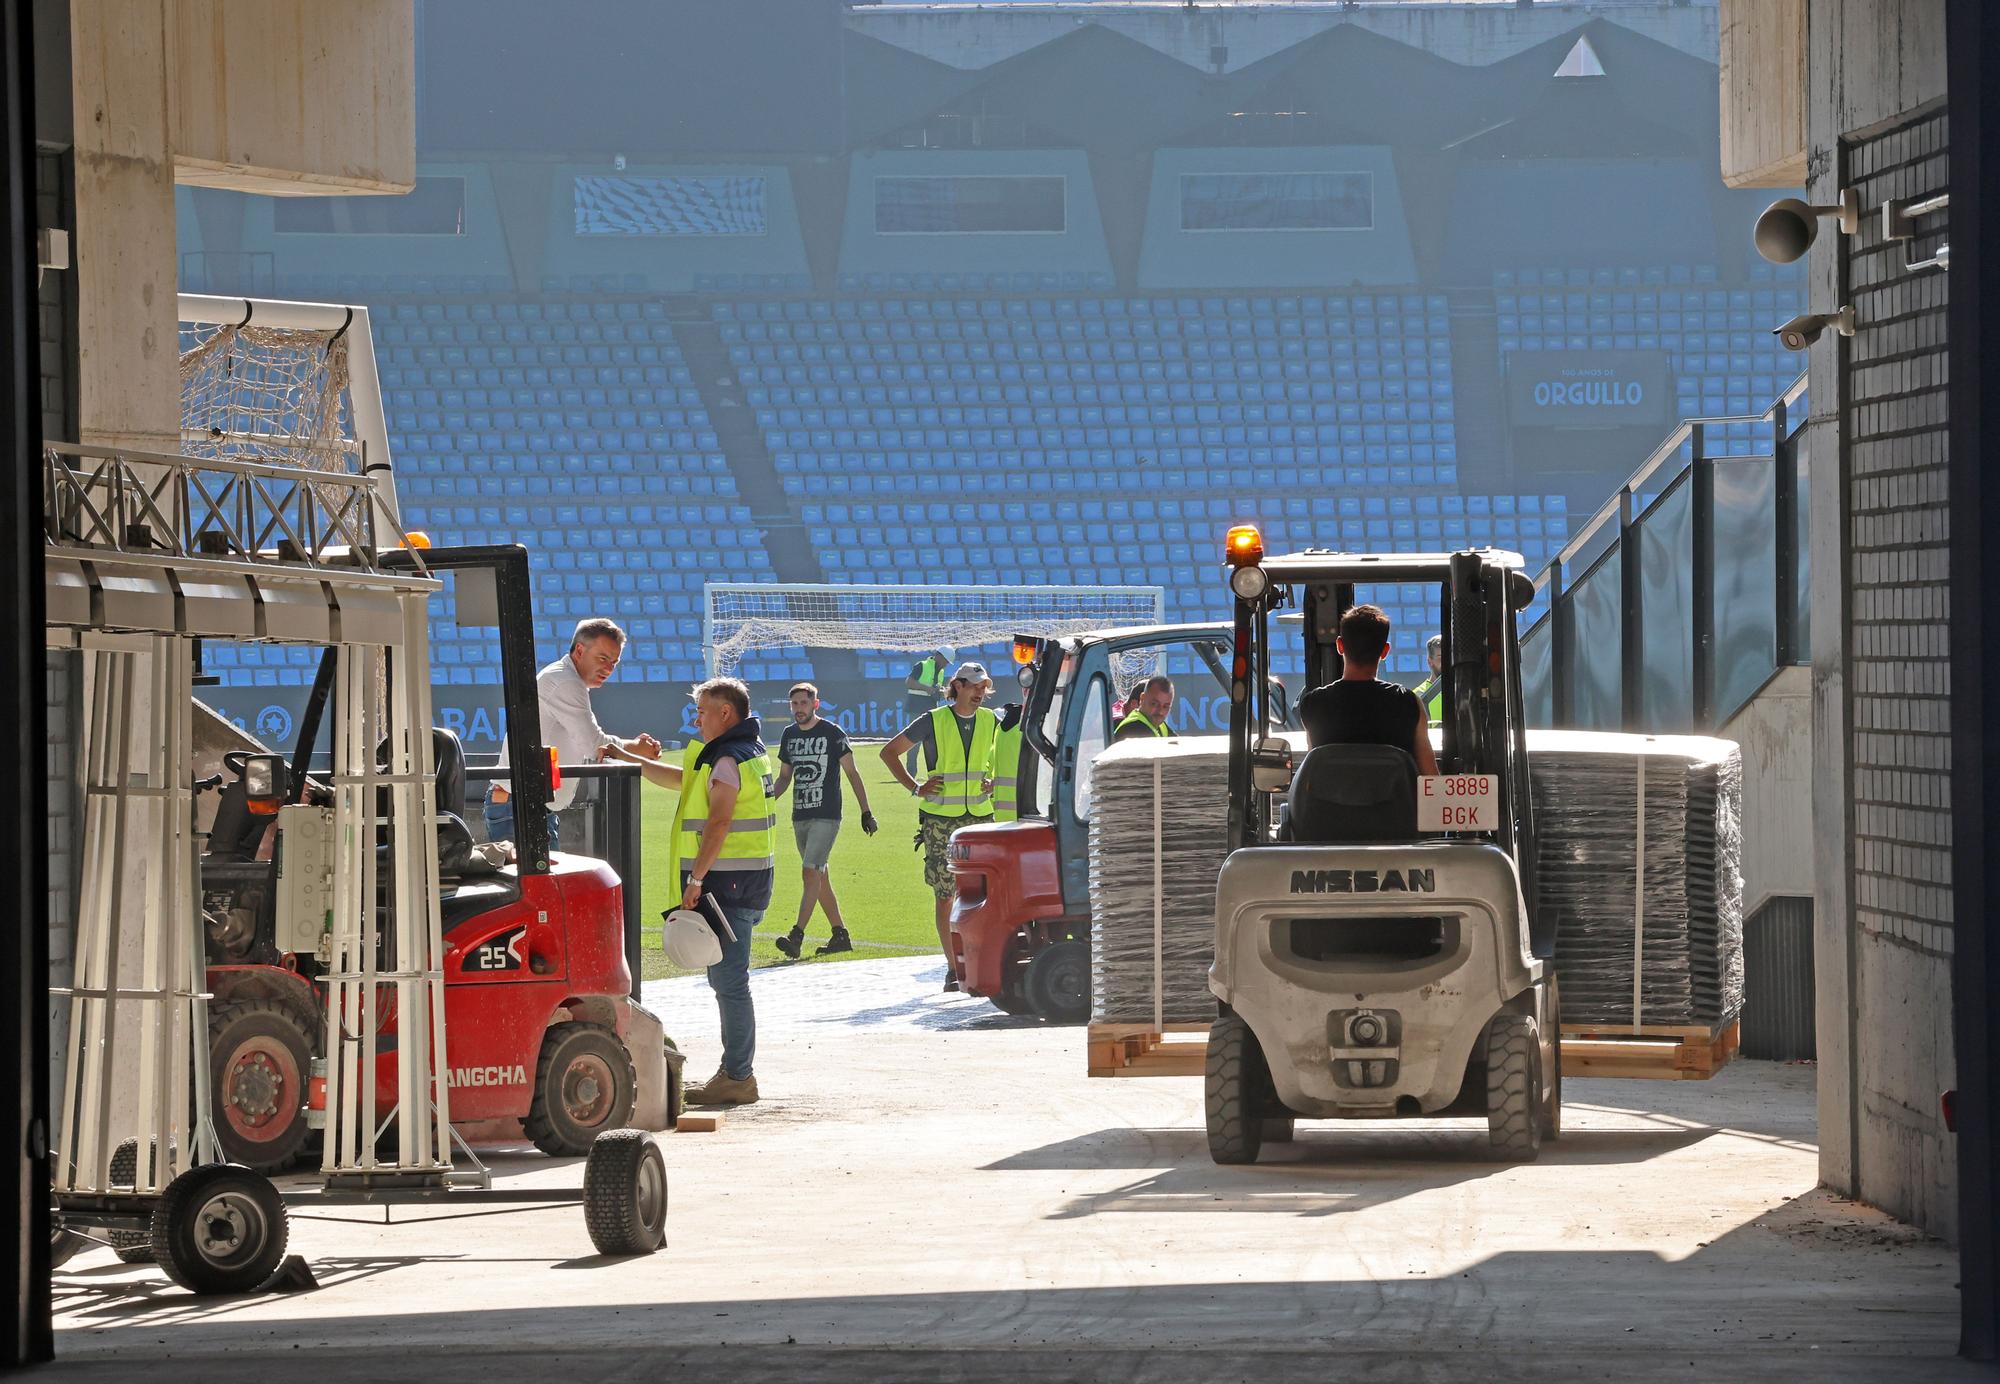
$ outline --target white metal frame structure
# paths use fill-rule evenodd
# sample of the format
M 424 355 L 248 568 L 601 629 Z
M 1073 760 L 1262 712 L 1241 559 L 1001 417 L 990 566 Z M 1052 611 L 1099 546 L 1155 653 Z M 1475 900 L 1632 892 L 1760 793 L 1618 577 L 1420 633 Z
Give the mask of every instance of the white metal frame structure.
M 330 341 L 338 340 L 347 353 L 348 404 L 353 432 L 344 449 L 352 458 L 351 469 L 370 481 L 370 491 L 384 518 L 400 532 L 400 513 L 394 486 L 393 460 L 368 308 L 360 305 L 325 304 L 187 294 L 178 295 L 179 320 L 184 324 L 221 326 L 253 323 L 268 327 L 325 333 Z M 183 449 L 196 454 L 209 450 L 211 435 L 183 417 Z
M 192 640 L 206 637 L 342 647 L 335 732 L 336 897 L 326 1039 L 329 1123 L 323 1166 L 329 1185 L 448 1184 L 451 1170 L 426 611 L 438 581 L 378 561 L 380 485 L 363 474 L 54 443 L 44 451 L 45 571 L 50 645 L 83 649 L 89 662 L 84 758 L 89 775 L 76 982 L 66 993 L 76 1007 L 64 1091 L 58 1193 L 111 1196 L 112 1070 L 135 1060 L 130 1035 L 138 1033 L 139 1104 L 132 1134 L 166 1157 L 140 1157 L 135 1197 L 158 1193 L 177 1171 L 210 1156 L 203 948 L 190 782 Z M 378 1029 L 392 1002 L 397 1026 L 396 1155 L 379 1157 L 375 1090 Z M 136 984 L 121 978 L 119 945 L 136 925 L 144 961 Z M 132 859 L 145 859 L 147 887 L 136 909 L 121 883 Z M 134 725 L 133 692 L 143 679 L 151 691 L 151 725 Z M 376 841 L 389 840 L 389 879 L 379 879 Z

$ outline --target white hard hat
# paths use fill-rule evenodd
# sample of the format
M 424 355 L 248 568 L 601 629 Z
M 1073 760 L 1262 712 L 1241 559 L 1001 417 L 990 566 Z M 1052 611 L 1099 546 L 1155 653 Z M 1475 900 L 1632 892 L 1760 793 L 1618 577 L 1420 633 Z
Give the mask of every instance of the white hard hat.
M 704 969 L 720 962 L 723 956 L 722 945 L 713 928 L 699 913 L 685 909 L 676 909 L 666 915 L 663 936 L 664 947 L 667 957 L 675 966 L 685 970 Z

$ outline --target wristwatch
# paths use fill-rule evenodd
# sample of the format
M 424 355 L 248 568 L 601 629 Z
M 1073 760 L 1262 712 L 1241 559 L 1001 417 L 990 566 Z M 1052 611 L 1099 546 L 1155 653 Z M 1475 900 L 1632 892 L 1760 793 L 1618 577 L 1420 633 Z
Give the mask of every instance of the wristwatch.
M 689 882 L 698 887 L 705 885 L 705 876 L 690 875 Z

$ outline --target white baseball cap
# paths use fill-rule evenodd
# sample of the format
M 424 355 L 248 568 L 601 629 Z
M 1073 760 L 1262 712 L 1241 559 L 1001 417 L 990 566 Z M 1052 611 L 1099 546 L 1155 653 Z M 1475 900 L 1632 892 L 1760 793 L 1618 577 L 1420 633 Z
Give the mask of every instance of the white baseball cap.
M 964 681 L 974 683 L 991 683 L 992 679 L 985 666 L 977 661 L 967 661 L 960 664 L 952 676 L 952 681 Z

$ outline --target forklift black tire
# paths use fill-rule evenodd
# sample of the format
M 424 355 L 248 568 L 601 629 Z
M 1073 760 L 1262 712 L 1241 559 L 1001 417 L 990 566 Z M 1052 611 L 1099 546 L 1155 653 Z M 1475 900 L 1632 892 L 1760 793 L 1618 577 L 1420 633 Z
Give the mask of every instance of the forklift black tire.
M 1496 1156 L 1509 1161 L 1533 1161 L 1538 1155 L 1541 1141 L 1543 1113 L 1540 1042 L 1538 1028 L 1532 1016 L 1502 1012 L 1494 1018 L 1487 1031 L 1487 1110 L 1489 1141 Z
M 586 1162 L 583 1190 L 583 1203 L 589 1235 L 596 1250 L 603 1255 L 652 1254 L 664 1245 L 668 1205 L 668 1182 L 663 1158 L 653 1137 L 646 1131 L 626 1128 L 605 1131 L 593 1141 Z
M 1072 939 L 1054 943 L 1035 955 L 1026 967 L 1024 988 L 1031 1010 L 1046 1022 L 1058 1024 L 1079 1024 L 1088 1019 L 1091 999 L 1089 945 L 1084 941 Z
M 1254 1034 L 1238 1015 L 1226 1012 L 1213 1021 L 1207 1049 L 1204 1088 L 1205 1119 L 1208 1144 L 1213 1161 L 1219 1165 L 1251 1164 L 1256 1161 L 1263 1143 L 1265 1120 L 1259 1113 L 1265 1103 L 1265 1088 L 1269 1083 L 1263 1055 Z
M 215 1131 L 225 1161 L 263 1172 L 282 1172 L 296 1163 L 309 1132 L 307 1110 L 313 1041 L 293 1006 L 279 1000 L 251 999 L 218 1006 L 210 1018 L 211 1089 Z
M 238 1165 L 223 1163 L 195 1167 L 171 1181 L 154 1207 L 151 1230 L 153 1255 L 172 1281 L 200 1296 L 251 1292 L 270 1280 L 282 1262 L 288 1242 L 288 1220 L 283 1200 L 268 1177 Z
M 987 997 L 1001 1012 L 1014 1016 L 1032 1015 L 1033 1011 L 1023 990 L 1011 985 Z
M 588 1155 L 601 1134 L 629 1126 L 636 1103 L 637 1076 L 629 1053 L 611 1028 L 591 1023 L 571 1022 L 549 1027 L 541 1045 L 531 1106 L 524 1122 L 525 1132 L 542 1152 L 556 1157 Z
M 1289 1114 L 1277 1116 L 1267 1116 L 1262 1120 L 1261 1139 L 1264 1144 L 1281 1144 L 1295 1142 L 1295 1117 Z

